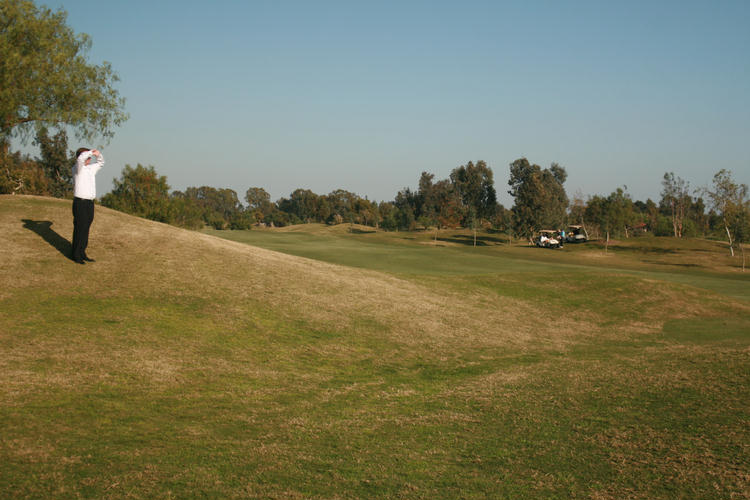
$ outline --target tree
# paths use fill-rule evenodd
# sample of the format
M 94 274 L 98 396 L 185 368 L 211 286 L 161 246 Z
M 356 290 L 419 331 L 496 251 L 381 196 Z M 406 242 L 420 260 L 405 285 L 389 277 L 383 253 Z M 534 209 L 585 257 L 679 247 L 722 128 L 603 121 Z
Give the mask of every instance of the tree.
M 486 219 L 493 216 L 497 202 L 492 170 L 485 162 L 480 160 L 476 165 L 471 162 L 464 166 L 458 167 L 451 172 L 450 178 L 457 195 L 466 211 L 466 215 L 474 219 Z
M 3 0 L 0 4 L 0 103 L 0 142 L 4 151 L 8 149 L 10 137 L 17 136 L 24 142 L 33 131 L 45 126 L 68 127 L 74 130 L 77 138 L 91 140 L 96 136 L 111 137 L 115 128 L 129 118 L 124 111 L 124 100 L 113 86 L 119 79 L 108 62 L 96 65 L 87 62 L 87 53 L 91 47 L 91 38 L 85 34 L 76 34 L 66 24 L 67 15 L 63 10 L 53 11 L 45 7 L 36 7 L 33 2 L 26 0 Z
M 438 182 L 434 185 L 434 191 L 433 195 L 434 199 L 435 212 L 437 220 L 437 229 L 441 227 L 452 228 L 460 225 L 464 212 L 461 201 L 454 188 L 453 183 L 446 179 Z M 437 230 L 435 239 L 437 241 Z
M 607 221 L 607 199 L 600 195 L 594 195 L 589 197 L 586 203 L 583 218 L 589 222 L 593 238 L 600 238 L 603 230 L 605 232 L 609 229 L 609 225 Z
M 414 215 L 419 220 L 428 221 L 428 225 L 436 223 L 438 209 L 436 206 L 436 201 L 434 195 L 434 182 L 435 175 L 427 172 L 423 171 L 420 177 L 417 193 L 415 199 Z
M 279 209 L 289 214 L 293 215 L 301 221 L 307 223 L 317 220 L 317 216 L 320 196 L 307 189 L 297 189 L 292 192 L 289 199 L 283 198 L 278 201 L 278 205 Z
M 204 225 L 202 208 L 198 204 L 196 200 L 188 197 L 182 191 L 174 191 L 170 198 L 170 223 L 183 228 L 192 229 L 199 229 Z
M 647 225 L 649 229 L 654 234 L 658 225 L 659 212 L 655 202 L 649 198 L 645 203 L 644 208 L 644 214 L 647 220 Z
M 48 182 L 43 170 L 39 167 L 38 163 L 29 158 L 28 155 L 22 155 L 18 152 L 10 153 L 0 149 L 0 194 L 46 194 L 48 186 Z
M 356 222 L 365 225 L 369 225 L 377 227 L 380 219 L 377 208 L 377 205 L 366 198 L 357 197 L 354 204 L 354 209 Z
M 248 204 L 248 211 L 253 214 L 256 221 L 263 221 L 272 213 L 274 208 L 272 203 L 270 200 L 270 195 L 265 189 L 257 187 L 252 187 L 247 190 L 245 199 Z
M 714 175 L 712 188 L 704 190 L 711 203 L 714 210 L 719 214 L 727 236 L 731 255 L 734 256 L 734 241 L 741 242 L 748 237 L 746 229 L 750 204 L 747 199 L 748 193 L 748 186 L 744 184 L 738 184 L 732 178 L 730 171 L 722 169 Z
M 689 192 L 689 184 L 679 177 L 675 177 L 674 172 L 664 173 L 662 183 L 663 184 L 661 205 L 669 210 L 673 228 L 674 236 L 680 239 L 683 235 L 683 227 L 687 209 L 690 207 L 692 201 Z
M 578 189 L 570 202 L 569 209 L 569 220 L 574 224 L 582 226 L 582 227 L 588 239 L 588 234 L 585 221 L 586 203 L 583 198 L 583 193 Z
M 60 130 L 54 137 L 49 137 L 47 128 L 43 127 L 38 132 L 34 143 L 40 147 L 41 158 L 36 161 L 43 170 L 48 181 L 47 193 L 53 197 L 64 198 L 72 196 L 73 190 L 72 171 L 73 157 L 72 152 L 68 151 L 68 140 L 66 130 Z
M 435 175 L 424 171 L 423 171 L 420 178 L 418 191 L 415 198 L 415 216 L 418 222 L 426 229 L 431 226 L 436 226 L 436 236 L 439 228 L 438 215 L 440 211 L 439 202 L 436 196 L 436 191 L 433 182 Z
M 354 193 L 342 189 L 338 189 L 325 196 L 330 212 L 329 220 L 335 219 L 336 214 L 340 216 L 344 222 L 352 222 L 356 215 L 356 203 L 359 198 L 359 196 Z
M 73 187 L 72 177 L 73 153 L 68 151 L 66 130 L 61 130 L 51 138 L 46 127 L 41 127 L 37 133 L 34 144 L 40 147 L 41 158 L 31 159 L 26 155 L 18 153 L 11 153 L 4 149 L 0 149 L 0 193 L 31 194 L 56 197 L 61 198 L 72 197 Z
M 380 220 L 380 226 L 387 231 L 392 231 L 398 229 L 397 214 L 397 209 L 394 203 L 383 201 L 378 205 L 378 209 Z
M 563 186 L 567 178 L 567 173 L 564 167 L 554 162 L 553 162 L 549 169 L 542 170 L 542 182 L 545 192 L 546 199 L 544 204 L 543 219 L 546 226 L 553 228 L 560 228 L 564 226 L 567 218 L 567 208 L 569 203 L 567 195 Z
M 688 219 L 694 226 L 695 234 L 705 237 L 708 230 L 708 217 L 706 214 L 706 207 L 705 202 L 702 197 L 697 197 L 693 199 L 688 208 Z
M 512 211 L 505 208 L 502 204 L 498 203 L 496 206 L 495 212 L 490 220 L 492 228 L 497 231 L 510 233 L 512 226 L 512 220 L 513 216 Z
M 424 172 L 420 181 L 420 191 L 417 197 L 422 199 L 421 217 L 419 219 L 426 230 L 430 226 L 435 226 L 435 236 L 434 241 L 437 242 L 439 230 L 444 227 L 456 227 L 460 225 L 462 219 L 463 211 L 460 200 L 457 195 L 452 182 L 447 179 L 441 180 L 433 184 L 432 181 L 433 175 L 429 173 L 429 183 L 425 182 L 428 178 Z
M 111 192 L 102 197 L 102 205 L 121 211 L 160 222 L 171 222 L 169 187 L 166 176 L 159 176 L 153 166 L 145 167 L 138 163 L 135 169 L 127 164 L 122 172 L 120 180 L 114 179 L 114 186 Z
M 635 205 L 627 192 L 622 188 L 618 188 L 607 197 L 596 195 L 589 197 L 583 216 L 599 230 L 601 235 L 614 234 L 628 236 L 628 228 L 633 226 L 638 220 L 638 215 L 635 210 Z
M 415 215 L 417 202 L 417 195 L 414 193 L 407 187 L 398 192 L 393 203 L 396 208 L 395 219 L 396 217 L 397 228 L 402 229 L 410 230 L 414 229 L 416 219 Z
M 237 228 L 247 226 L 251 224 L 246 218 L 241 204 L 235 191 L 230 189 L 221 189 L 205 186 L 199 187 L 190 187 L 186 189 L 185 196 L 196 201 L 198 205 L 202 208 L 204 222 L 216 229 Z
M 628 238 L 628 229 L 632 227 L 637 221 L 637 216 L 634 209 L 634 205 L 630 196 L 626 191 L 627 187 L 618 188 L 610 194 L 607 200 L 607 230 L 620 234 L 624 234 Z
M 530 237 L 537 231 L 545 227 L 554 228 L 561 227 L 565 223 L 568 201 L 563 184 L 568 176 L 563 166 L 553 163 L 549 169 L 542 169 L 538 165 L 530 164 L 526 158 L 521 158 L 510 164 L 510 178 L 508 183 L 511 188 L 508 192 L 514 197 L 514 205 L 512 209 L 514 217 L 514 230 L 520 237 Z

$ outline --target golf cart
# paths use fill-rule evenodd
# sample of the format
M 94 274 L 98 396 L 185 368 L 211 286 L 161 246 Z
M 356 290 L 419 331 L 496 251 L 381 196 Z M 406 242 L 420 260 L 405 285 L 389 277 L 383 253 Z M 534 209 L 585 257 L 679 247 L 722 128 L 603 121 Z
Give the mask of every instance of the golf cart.
M 587 241 L 587 235 L 585 229 L 580 225 L 570 225 L 567 232 L 565 240 L 569 243 L 583 243 Z
M 550 248 L 560 248 L 561 244 L 559 235 L 558 231 L 552 230 L 541 230 L 537 236 L 534 241 L 537 247 Z

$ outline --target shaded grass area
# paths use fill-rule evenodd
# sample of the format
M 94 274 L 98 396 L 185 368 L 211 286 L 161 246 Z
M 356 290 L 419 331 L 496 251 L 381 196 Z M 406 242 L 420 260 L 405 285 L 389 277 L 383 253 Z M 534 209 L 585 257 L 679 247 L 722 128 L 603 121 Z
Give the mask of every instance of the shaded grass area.
M 565 279 L 556 263 L 535 264 L 488 254 L 461 264 L 451 251 L 429 258 L 410 242 L 376 242 L 352 260 L 399 268 L 411 260 L 430 272 L 398 272 L 402 280 L 387 280 L 348 268 L 320 267 L 320 275 L 305 271 L 318 263 L 249 251 L 101 211 L 91 239 L 98 264 L 78 270 L 51 244 L 23 226 L 22 219 L 49 220 L 62 236 L 68 228 L 55 211 L 70 208 L 54 201 L 6 204 L 0 197 L 0 225 L 13 252 L 0 265 L 0 275 L 15 287 L 0 294 L 0 496 L 12 498 L 408 498 L 644 498 L 744 498 L 750 490 L 749 373 L 750 321 L 747 305 L 721 294 L 596 268 L 578 268 L 575 280 Z M 408 287 L 439 306 L 414 307 L 412 316 L 394 320 L 377 294 L 405 300 L 398 287 Z M 328 255 L 349 251 L 343 243 L 290 235 L 299 251 Z M 523 318 L 496 316 L 489 308 L 503 306 L 527 315 L 536 335 L 521 338 Z M 369 287 L 352 305 L 343 304 L 356 288 Z M 495 262 L 494 272 L 479 271 L 483 262 Z M 457 328 L 470 323 L 478 332 Z

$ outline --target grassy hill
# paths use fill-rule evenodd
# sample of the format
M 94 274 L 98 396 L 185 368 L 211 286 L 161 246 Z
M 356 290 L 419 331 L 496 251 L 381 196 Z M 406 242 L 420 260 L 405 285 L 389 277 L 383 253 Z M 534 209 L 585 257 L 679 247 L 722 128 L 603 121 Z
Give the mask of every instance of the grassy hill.
M 0 498 L 740 498 L 749 496 L 750 309 L 747 280 L 731 267 L 689 268 L 620 255 L 607 265 L 578 254 L 592 249 L 530 254 L 525 248 L 489 244 L 477 249 L 449 241 L 436 248 L 414 235 L 333 232 L 328 228 L 222 233 L 242 242 L 186 231 L 97 207 L 88 253 L 98 261 L 81 267 L 66 257 L 73 225 L 69 202 L 44 198 L 0 196 L 0 284 Z

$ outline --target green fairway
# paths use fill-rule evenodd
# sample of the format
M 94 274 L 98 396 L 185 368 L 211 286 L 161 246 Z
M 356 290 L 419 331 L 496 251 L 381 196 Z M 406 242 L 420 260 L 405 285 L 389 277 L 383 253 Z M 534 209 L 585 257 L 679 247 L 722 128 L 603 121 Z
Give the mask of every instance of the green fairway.
M 685 269 L 675 268 L 679 263 L 666 262 L 662 265 L 648 264 L 642 260 L 635 262 L 614 257 L 603 259 L 604 251 L 597 248 L 597 258 L 579 256 L 587 245 L 569 245 L 562 250 L 540 249 L 523 245 L 508 246 L 506 238 L 491 236 L 491 245 L 471 246 L 471 239 L 462 234 L 462 240 L 451 236 L 454 232 L 446 231 L 435 246 L 428 235 L 411 235 L 407 233 L 354 233 L 326 230 L 318 225 L 310 225 L 293 232 L 281 231 L 226 231 L 206 230 L 208 234 L 298 256 L 349 266 L 410 275 L 477 275 L 501 273 L 518 273 L 533 274 L 541 280 L 576 281 L 582 272 L 601 272 L 633 275 L 643 278 L 684 284 L 710 290 L 736 298 L 750 300 L 750 273 L 721 273 L 714 270 L 692 267 Z M 445 239 L 452 241 L 463 241 L 461 245 L 446 246 Z M 650 245 L 654 239 L 645 239 Z M 627 253 L 621 248 L 615 252 Z
M 0 196 L 0 228 L 3 232 L 0 301 L 0 498 L 485 499 L 724 499 L 748 498 L 750 461 L 750 309 L 746 278 L 732 268 L 688 268 L 681 272 L 679 254 L 654 264 L 651 255 L 622 248 L 603 258 L 596 247 L 579 246 L 559 253 L 509 245 L 489 234 L 480 248 L 446 240 L 431 246 L 429 235 L 338 232 L 322 227 L 276 231 L 193 233 L 97 207 L 89 251 L 98 262 L 79 267 L 63 255 L 72 230 L 69 202 L 41 198 Z
M 398 239 L 376 234 L 354 235 L 327 233 L 252 231 L 214 231 L 206 231 L 209 234 L 290 254 L 343 265 L 404 274 L 451 275 L 495 273 L 526 268 L 527 264 L 520 263 L 513 259 L 498 259 L 495 255 L 475 249 L 471 252 L 462 247 L 434 247 L 430 245 L 430 239 L 416 242 L 409 237 Z M 542 271 L 551 271 L 558 266 L 540 264 Z

